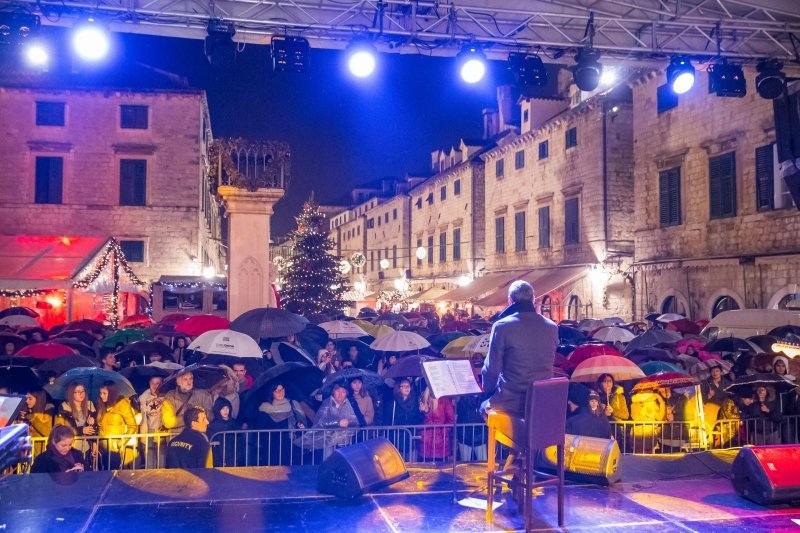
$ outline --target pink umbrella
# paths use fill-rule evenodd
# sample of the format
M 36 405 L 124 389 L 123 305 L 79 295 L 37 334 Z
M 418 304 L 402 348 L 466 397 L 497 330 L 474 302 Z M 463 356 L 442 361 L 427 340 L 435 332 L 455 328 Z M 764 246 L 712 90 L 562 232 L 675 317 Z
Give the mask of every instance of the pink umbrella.
M 198 336 L 208 331 L 212 330 L 229 329 L 230 323 L 227 319 L 214 315 L 209 315 L 199 315 L 191 316 L 175 325 L 175 330 L 189 336 Z
M 597 356 L 604 355 L 617 356 L 622 357 L 622 354 L 614 348 L 606 344 L 585 344 L 579 346 L 568 355 L 567 368 L 575 368 L 580 364 L 586 360 Z
M 677 342 L 677 349 L 678 353 L 686 353 L 687 346 L 693 346 L 698 353 L 702 349 L 705 344 L 699 340 L 693 339 L 684 339 Z
M 598 355 L 584 361 L 577 366 L 571 376 L 571 381 L 584 382 L 595 382 L 602 374 L 611 374 L 617 382 L 618 381 L 643 378 L 645 375 L 641 369 L 631 361 L 621 356 L 609 355 Z

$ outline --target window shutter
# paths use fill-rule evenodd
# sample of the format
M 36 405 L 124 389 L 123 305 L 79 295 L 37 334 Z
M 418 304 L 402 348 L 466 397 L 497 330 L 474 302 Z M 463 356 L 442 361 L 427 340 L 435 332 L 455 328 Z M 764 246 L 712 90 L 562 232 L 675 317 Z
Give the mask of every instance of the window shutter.
M 659 173 L 659 220 L 660 226 L 667 226 L 670 224 L 669 185 L 669 171 Z
M 721 157 L 722 161 L 720 173 L 720 178 L 722 197 L 722 216 L 734 216 L 736 213 L 736 194 L 735 171 L 735 163 L 734 152 Z
M 548 248 L 550 245 L 550 212 L 549 206 L 539 208 L 539 248 Z
M 774 208 L 774 179 L 773 156 L 773 144 L 768 145 L 756 148 L 756 159 L 755 163 L 756 171 L 756 201 L 758 210 L 769 210 Z
M 62 203 L 62 187 L 63 159 L 59 157 L 51 157 L 53 158 L 48 158 L 50 162 L 49 169 L 49 203 L 54 203 L 58 204 Z
M 566 201 L 565 206 L 565 244 L 574 244 L 579 242 L 578 204 L 578 198 L 574 198 Z
M 722 217 L 721 194 L 720 166 L 717 158 L 715 158 L 710 160 L 709 167 L 709 184 L 710 188 L 709 192 L 710 202 L 710 210 L 711 218 L 717 218 Z
M 680 172 L 680 168 L 677 168 L 670 171 L 669 178 L 669 194 L 670 216 L 670 223 L 676 225 L 681 224 L 681 217 Z

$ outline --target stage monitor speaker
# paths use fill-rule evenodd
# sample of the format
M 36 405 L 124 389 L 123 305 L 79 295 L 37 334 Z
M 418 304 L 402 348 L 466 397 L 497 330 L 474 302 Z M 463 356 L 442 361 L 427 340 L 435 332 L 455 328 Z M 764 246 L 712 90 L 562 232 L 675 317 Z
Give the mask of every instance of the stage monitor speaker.
M 743 497 L 763 505 L 800 500 L 800 445 L 775 445 L 773 446 L 755 446 L 742 448 L 734 459 L 731 470 L 731 480 L 736 491 Z
M 396 448 L 385 438 L 377 438 L 335 450 L 320 466 L 318 473 L 318 492 L 329 494 L 342 498 L 355 498 L 369 491 L 388 486 L 409 476 L 402 457 Z
M 618 480 L 617 472 L 620 460 L 620 450 L 615 440 L 573 435 L 567 434 L 565 438 L 565 456 L 564 461 L 566 478 L 577 481 L 611 485 Z M 547 449 L 538 457 L 537 466 L 548 471 L 556 471 L 556 446 Z

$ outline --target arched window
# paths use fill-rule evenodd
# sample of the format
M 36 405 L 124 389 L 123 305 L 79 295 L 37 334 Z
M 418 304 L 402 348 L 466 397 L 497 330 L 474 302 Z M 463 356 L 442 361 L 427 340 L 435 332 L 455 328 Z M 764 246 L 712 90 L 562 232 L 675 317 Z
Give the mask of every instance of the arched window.
M 569 298 L 568 305 L 568 320 L 580 320 L 580 300 L 577 295 L 573 295 Z
M 541 315 L 546 317 L 552 319 L 552 307 L 551 298 L 548 296 L 544 296 L 541 301 L 540 308 Z
M 685 307 L 676 296 L 672 296 L 668 296 L 663 302 L 661 308 L 661 314 L 676 313 L 687 317 L 687 311 Z
M 739 309 L 739 305 L 732 297 L 728 296 L 720 296 L 715 302 L 712 311 L 712 318 L 725 311 L 734 310 Z
M 784 309 L 795 310 L 800 309 L 800 293 L 786 294 L 778 303 L 778 309 Z

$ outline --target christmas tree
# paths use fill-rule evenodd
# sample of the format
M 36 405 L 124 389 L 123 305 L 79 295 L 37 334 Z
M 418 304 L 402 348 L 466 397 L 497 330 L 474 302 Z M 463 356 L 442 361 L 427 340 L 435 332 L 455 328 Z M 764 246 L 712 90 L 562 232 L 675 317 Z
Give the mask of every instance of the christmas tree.
M 340 271 L 341 258 L 331 253 L 335 243 L 328 237 L 328 228 L 325 215 L 320 212 L 318 206 L 311 200 L 303 206 L 302 212 L 296 217 L 297 229 L 291 236 L 293 242 L 292 253 L 286 265 L 281 293 L 281 299 L 286 308 L 299 313 L 311 319 L 341 312 L 350 302 L 343 300 L 343 296 L 349 289 L 346 279 Z

